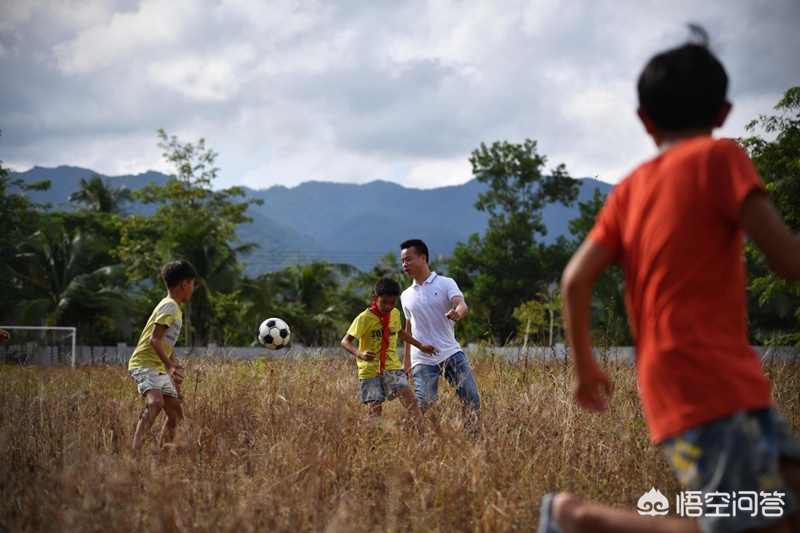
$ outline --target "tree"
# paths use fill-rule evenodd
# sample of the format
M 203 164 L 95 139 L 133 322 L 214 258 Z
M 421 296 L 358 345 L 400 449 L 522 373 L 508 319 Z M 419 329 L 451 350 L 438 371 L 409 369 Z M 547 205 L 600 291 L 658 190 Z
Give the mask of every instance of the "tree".
M 80 177 L 79 184 L 79 190 L 69 194 L 68 200 L 78 205 L 82 210 L 90 212 L 114 214 L 124 214 L 125 204 L 133 202 L 133 196 L 130 190 L 123 185 L 113 188 L 110 179 L 104 179 L 96 174 L 89 180 Z
M 479 195 L 475 208 L 489 213 L 490 217 L 485 235 L 472 234 L 466 243 L 458 243 L 450 263 L 450 273 L 469 296 L 472 311 L 487 325 L 487 332 L 496 339 L 504 341 L 513 337 L 516 327 L 513 310 L 522 303 L 532 299 L 554 281 L 565 264 L 555 264 L 549 254 L 557 249 L 547 247 L 537 241 L 538 236 L 546 236 L 547 230 L 542 218 L 542 211 L 546 204 L 557 202 L 569 206 L 578 196 L 578 181 L 569 176 L 564 165 L 559 165 L 547 176 L 541 174 L 547 159 L 536 152 L 536 141 L 526 140 L 523 144 L 495 143 L 490 147 L 483 144 L 471 154 L 470 160 L 476 180 L 488 186 L 487 191 Z M 479 323 L 474 317 L 470 323 Z M 485 331 L 475 331 L 483 335 Z
M 127 316 L 130 310 L 130 303 L 126 297 L 119 265 L 108 265 L 107 243 L 102 237 L 76 229 L 68 230 L 64 223 L 55 216 L 44 220 L 40 229 L 22 241 L 14 250 L 23 268 L 13 272 L 14 279 L 22 288 L 22 295 L 15 303 L 18 319 L 21 324 L 45 326 L 76 326 L 80 337 L 86 342 L 103 339 L 103 333 L 114 335 L 120 320 Z
M 25 193 L 29 191 L 48 190 L 51 184 L 48 179 L 32 184 L 26 184 L 23 180 L 11 178 L 9 169 L 4 168 L 0 159 L 0 322 L 9 323 L 19 322 L 19 317 L 15 315 L 15 303 L 27 295 L 16 278 L 16 272 L 25 270 L 24 263 L 14 251 L 24 239 L 33 234 L 40 225 L 41 212 L 49 206 L 32 202 Z
M 280 291 L 282 302 L 293 302 L 297 304 L 296 314 L 286 319 L 292 328 L 294 338 L 304 345 L 314 345 L 318 346 L 335 345 L 340 338 L 343 323 L 352 318 L 343 316 L 344 308 L 338 303 L 338 292 L 345 279 L 356 272 L 356 268 L 346 264 L 321 261 L 313 261 L 306 264 L 287 268 L 276 274 L 276 286 Z
M 121 244 L 115 252 L 125 267 L 128 278 L 134 283 L 144 280 L 150 280 L 149 293 L 163 293 L 163 284 L 158 275 L 163 263 L 180 258 L 190 260 L 198 270 L 195 293 L 188 304 L 184 318 L 185 337 L 187 345 L 203 345 L 214 339 L 213 314 L 215 294 L 229 294 L 239 288 L 242 268 L 238 261 L 239 257 L 251 250 L 254 245 L 239 243 L 236 233 L 237 225 L 253 220 L 245 214 L 250 204 L 263 202 L 261 200 L 233 201 L 237 197 L 245 197 L 242 187 L 233 187 L 219 191 L 212 190 L 212 185 L 219 170 L 214 165 L 217 154 L 205 146 L 205 140 L 201 138 L 196 145 L 191 143 L 181 144 L 175 136 L 169 137 L 163 130 L 159 130 L 159 146 L 163 151 L 164 158 L 175 166 L 176 172 L 161 186 L 152 181 L 141 190 L 133 192 L 134 198 L 146 204 L 160 204 L 151 216 L 131 215 L 120 222 Z M 142 290 L 148 291 L 148 285 L 141 285 Z
M 766 134 L 774 135 L 774 140 L 767 140 L 756 135 L 738 140 L 747 151 L 761 175 L 771 199 L 783 217 L 792 232 L 800 232 L 800 85 L 787 90 L 775 109 L 781 114 L 768 116 L 762 115 L 748 124 L 746 130 L 754 133 L 759 126 Z M 748 244 L 747 251 L 750 288 L 759 307 L 750 309 L 751 330 L 759 330 L 774 339 L 763 341 L 778 344 L 793 344 L 800 347 L 800 283 L 788 283 L 770 271 L 761 255 L 752 244 Z M 766 320 L 760 315 L 772 316 L 772 320 Z M 769 332 L 771 321 L 773 331 Z
M 599 345 L 614 346 L 628 346 L 634 344 L 624 305 L 624 281 L 622 269 L 619 265 L 613 265 L 601 274 L 594 284 L 591 306 L 591 323 L 594 343 Z M 596 218 L 605 201 L 605 197 L 598 188 L 595 188 L 592 198 L 586 202 L 578 202 L 579 213 L 578 217 L 569 221 L 568 228 L 574 239 L 571 244 L 571 255 L 579 247 L 595 224 Z

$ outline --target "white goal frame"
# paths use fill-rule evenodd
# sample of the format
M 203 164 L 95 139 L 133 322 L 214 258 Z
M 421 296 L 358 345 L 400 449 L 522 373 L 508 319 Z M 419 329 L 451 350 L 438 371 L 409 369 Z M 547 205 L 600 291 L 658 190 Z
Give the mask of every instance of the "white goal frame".
M 71 352 L 70 356 L 71 362 L 71 368 L 74 369 L 76 362 L 76 327 L 42 326 L 10 326 L 0 325 L 0 329 L 4 329 L 8 331 L 13 330 L 51 330 L 66 331 L 71 332 L 66 336 L 71 338 Z

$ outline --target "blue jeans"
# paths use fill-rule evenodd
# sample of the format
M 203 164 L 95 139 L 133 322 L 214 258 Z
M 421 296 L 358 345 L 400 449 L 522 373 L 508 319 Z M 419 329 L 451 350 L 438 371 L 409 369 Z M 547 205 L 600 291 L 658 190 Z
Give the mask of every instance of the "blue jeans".
M 445 379 L 453 386 L 458 396 L 465 405 L 471 405 L 475 413 L 480 412 L 480 398 L 476 382 L 470 365 L 463 351 L 459 351 L 441 363 L 432 365 L 420 364 L 415 365 L 412 370 L 416 399 L 423 413 L 438 399 L 438 384 L 439 376 L 444 375 Z

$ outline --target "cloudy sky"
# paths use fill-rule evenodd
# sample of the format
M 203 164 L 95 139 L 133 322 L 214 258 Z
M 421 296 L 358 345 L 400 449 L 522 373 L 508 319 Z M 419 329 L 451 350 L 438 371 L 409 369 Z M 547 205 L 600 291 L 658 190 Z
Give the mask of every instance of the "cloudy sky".
M 570 175 L 615 183 L 655 149 L 636 119 L 635 79 L 646 61 L 657 51 L 681 44 L 688 38 L 687 21 L 703 24 L 712 36 L 712 46 L 728 69 L 734 111 L 720 135 L 744 136 L 744 125 L 761 114 L 770 114 L 786 89 L 800 84 L 800 2 L 796 0 L 283 0 L 0 0 L 0 160 L 13 170 L 66 165 L 85 167 L 109 176 L 155 170 L 171 172 L 156 145 L 159 127 L 186 143 L 202 138 L 217 152 L 218 188 L 239 184 L 262 189 L 279 183 L 290 187 L 310 180 L 361 183 L 382 179 L 421 189 L 460 184 L 472 178 L 469 154 L 483 142 L 536 140 L 549 168 L 564 162 Z

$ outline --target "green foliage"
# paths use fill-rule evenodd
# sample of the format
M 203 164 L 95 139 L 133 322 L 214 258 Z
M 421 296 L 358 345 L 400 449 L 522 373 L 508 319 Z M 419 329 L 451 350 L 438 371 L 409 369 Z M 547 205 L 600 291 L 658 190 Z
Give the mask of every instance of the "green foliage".
M 754 132 L 759 128 L 774 138 L 770 141 L 756 135 L 738 140 L 747 151 L 761 175 L 771 199 L 783 217 L 788 227 L 795 233 L 800 232 L 800 86 L 789 88 L 774 109 L 781 114 L 768 116 L 762 115 L 747 126 L 747 131 Z M 750 307 L 751 331 L 761 337 L 753 341 L 773 344 L 793 344 L 800 347 L 800 283 L 788 283 L 770 271 L 754 245 L 749 244 L 747 251 L 750 288 L 758 307 Z
M 214 164 L 217 153 L 206 148 L 204 138 L 196 144 L 181 144 L 175 136 L 169 137 L 163 130 L 159 130 L 160 146 L 165 160 L 175 165 L 176 173 L 162 186 L 152 181 L 141 190 L 132 192 L 134 197 L 145 204 L 160 204 L 151 216 L 135 215 L 120 220 L 121 241 L 116 253 L 124 266 L 128 277 L 135 284 L 148 279 L 153 287 L 164 288 L 158 275 L 163 264 L 176 259 L 186 259 L 196 267 L 199 276 L 195 284 L 195 292 L 187 307 L 185 326 L 185 336 L 187 345 L 203 345 L 209 342 L 223 342 L 213 325 L 214 298 L 216 294 L 230 294 L 240 287 L 242 268 L 237 259 L 253 249 L 254 244 L 242 244 L 237 247 L 236 226 L 252 220 L 244 214 L 250 205 L 261 200 L 235 201 L 235 197 L 244 197 L 242 187 L 233 187 L 217 192 L 211 188 L 218 171 Z
M 23 237 L 33 234 L 38 228 L 41 211 L 47 207 L 30 201 L 25 191 L 48 190 L 51 182 L 47 180 L 28 185 L 21 179 L 11 179 L 9 169 L 3 167 L 0 160 L 0 321 L 7 323 L 15 323 L 14 311 L 15 303 L 24 296 L 24 292 L 14 278 L 14 272 L 25 270 L 25 263 L 13 251 Z
M 475 208 L 490 213 L 487 229 L 483 236 L 474 233 L 466 243 L 458 243 L 449 265 L 451 274 L 468 296 L 471 307 L 472 334 L 478 336 L 490 336 L 502 343 L 515 335 L 516 323 L 513 316 L 513 309 L 545 289 L 549 283 L 556 281 L 568 255 L 563 253 L 563 243 L 549 247 L 537 242 L 537 236 L 546 236 L 547 230 L 542 218 L 542 211 L 546 204 L 557 202 L 569 206 L 578 196 L 578 181 L 569 176 L 563 163 L 552 170 L 549 176 L 541 174 L 547 159 L 536 152 L 536 141 L 527 140 L 522 144 L 494 142 L 490 148 L 483 144 L 471 154 L 470 160 L 476 180 L 488 185 L 487 192 L 480 194 Z
M 274 285 L 277 302 L 283 306 L 285 315 L 279 315 L 287 321 L 292 329 L 293 339 L 307 346 L 331 346 L 337 344 L 352 319 L 355 315 L 349 316 L 353 306 L 342 306 L 337 303 L 339 288 L 344 286 L 346 279 L 356 273 L 355 267 L 345 264 L 314 261 L 303 265 L 299 265 L 265 276 Z M 359 311 L 368 303 L 363 301 L 358 305 Z
M 104 179 L 96 174 L 89 180 L 80 177 L 79 190 L 70 194 L 68 200 L 78 205 L 81 210 L 90 212 L 116 214 L 124 214 L 125 204 L 133 202 L 133 194 L 124 185 L 113 189 L 109 178 Z
M 45 221 L 41 229 L 22 241 L 16 248 L 16 254 L 25 266 L 25 270 L 13 271 L 14 278 L 25 294 L 14 303 L 17 314 L 22 324 L 57 326 L 72 325 L 77 327 L 79 336 L 86 342 L 103 338 L 104 332 L 114 333 L 117 320 L 126 315 L 129 310 L 119 266 L 108 264 L 107 242 L 95 234 L 84 232 L 79 229 L 70 230 L 57 219 Z
M 621 267 L 614 265 L 601 274 L 594 284 L 591 306 L 591 322 L 593 341 L 596 345 L 609 346 L 628 346 L 633 345 L 633 340 L 624 306 L 624 279 Z M 605 201 L 605 196 L 596 188 L 591 199 L 586 202 L 578 202 L 580 216 L 569 222 L 569 229 L 575 238 L 571 243 L 572 254 L 584 240 L 594 225 L 598 214 Z
M 81 342 L 90 343 L 114 342 L 125 328 L 131 307 L 122 283 L 121 269 L 107 252 L 120 236 L 115 228 L 116 217 L 105 212 L 70 213 L 45 211 L 50 206 L 33 203 L 26 196 L 26 191 L 47 190 L 50 186 L 49 179 L 29 185 L 22 180 L 11 180 L 7 169 L 0 167 L 0 253 L 0 319 L 7 323 L 27 325 L 76 325 Z

